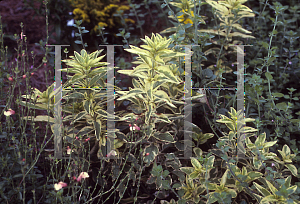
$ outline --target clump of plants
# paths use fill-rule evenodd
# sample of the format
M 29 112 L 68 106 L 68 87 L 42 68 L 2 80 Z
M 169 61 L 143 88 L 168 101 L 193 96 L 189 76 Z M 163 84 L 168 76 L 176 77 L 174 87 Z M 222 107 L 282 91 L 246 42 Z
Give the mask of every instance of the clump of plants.
M 125 3 L 120 2 L 119 0 L 101 1 L 94 1 L 78 0 L 80 1 L 69 0 L 70 4 L 74 8 L 73 13 L 75 20 L 83 20 L 83 23 L 88 23 L 87 29 L 92 31 L 92 33 L 100 34 L 102 28 L 118 30 L 116 29 L 121 26 L 121 19 L 115 15 L 117 14 L 122 15 L 126 11 L 131 8 Z M 126 23 L 135 23 L 135 21 L 129 18 L 124 19 Z
M 288 88 L 289 94 L 279 93 L 284 86 L 275 77 L 282 63 L 281 58 L 275 54 L 278 48 L 272 48 L 272 41 L 278 33 L 275 28 L 279 22 L 278 17 L 287 7 L 277 3 L 264 5 L 264 9 L 268 6 L 275 11 L 275 18 L 268 17 L 274 23 L 268 45 L 262 38 L 250 53 L 255 52 L 261 56 L 251 61 L 251 66 L 246 64 L 245 88 L 245 110 L 234 108 L 237 104 L 236 93 L 220 95 L 221 89 L 230 84 L 236 84 L 237 80 L 224 77 L 234 74 L 238 76 L 241 72 L 233 70 L 236 50 L 230 47 L 230 43 L 241 42 L 246 38 L 260 37 L 243 27 L 242 17 L 254 17 L 254 13 L 264 14 L 243 5 L 247 0 L 202 1 L 182 0 L 179 1 L 164 1 L 161 7 L 170 9 L 169 16 L 175 21 L 174 26 L 163 31 L 175 33 L 168 37 L 153 33 L 150 37 L 146 35 L 141 38 L 143 44 L 136 46 L 126 41 L 128 47 L 124 51 L 128 52 L 136 57 L 129 64 L 134 66 L 125 70 L 111 65 L 104 61 L 103 50 L 88 50 L 81 36 L 89 31 L 79 25 L 85 20 L 76 22 L 78 42 L 83 48 L 63 60 L 63 68 L 58 71 L 67 72 L 67 81 L 62 83 L 61 89 L 55 89 L 54 83 L 43 92 L 35 88 L 17 97 L 15 107 L 12 102 L 11 97 L 1 113 L 5 116 L 5 131 L 0 130 L 1 148 L 5 152 L 1 157 L 2 164 L 0 186 L 0 200 L 4 202 L 42 203 L 166 203 L 180 204 L 187 203 L 299 203 L 299 159 L 296 141 L 287 142 L 287 136 L 297 132 L 298 118 L 292 118 L 293 110 L 297 110 L 292 102 L 297 105 L 297 88 Z M 117 69 L 120 74 L 132 77 L 132 86 L 126 91 L 114 85 L 114 100 L 117 107 L 127 101 L 127 108 L 110 115 L 109 99 L 113 98 L 106 93 L 111 84 L 106 81 L 108 73 Z M 195 121 L 189 122 L 184 119 L 187 114 L 185 100 L 191 100 L 193 108 L 204 108 L 200 118 L 206 118 L 211 128 L 211 132 L 204 132 Z M 213 9 L 210 15 L 219 20 L 213 29 L 198 29 L 199 24 L 206 24 L 202 7 Z M 61 136 L 63 158 L 53 157 L 53 150 L 45 149 L 47 144 L 57 136 Z M 282 33 L 290 43 L 289 51 L 282 45 L 283 51 L 289 52 L 289 66 L 298 63 L 292 44 L 297 38 L 295 33 L 289 32 L 288 36 Z M 41 141 L 37 147 L 36 123 L 49 124 L 51 137 Z M 185 67 L 190 56 L 192 57 L 193 89 L 190 96 L 185 83 Z M 13 91 L 19 83 L 21 71 L 15 67 L 13 76 L 7 77 Z M 187 55 L 178 43 L 200 45 Z M 276 121 L 275 138 L 268 125 L 272 116 Z M 187 147 L 194 153 L 189 159 L 181 159 Z M 57 106 L 61 102 L 62 123 L 58 125 Z M 218 90 L 196 91 L 194 90 L 213 86 L 217 86 Z M 48 157 L 43 166 L 38 165 L 42 155 Z M 214 142 L 207 151 L 202 150 L 206 142 Z M 115 128 L 108 134 L 109 122 L 115 122 Z M 34 110 L 45 110 L 47 114 L 36 115 Z M 289 123 L 287 127 L 278 123 L 280 119 Z M 188 131 L 192 136 L 188 142 L 185 135 Z M 28 120 L 31 132 L 25 132 Z M 285 138 L 281 135 L 282 128 L 286 128 Z M 124 30 L 120 35 L 129 40 Z M 186 123 L 192 127 L 190 131 L 185 129 Z M 177 7 L 177 14 L 172 10 L 171 6 Z M 60 101 L 54 100 L 58 95 L 62 96 Z M 26 80 L 29 73 L 24 69 L 24 73 Z M 81 18 L 90 19 L 81 12 Z M 1 60 L 5 62 L 5 55 L 1 54 Z M 113 140 L 113 149 L 108 148 Z M 16 109 L 19 105 L 26 108 Z M 216 35 L 220 38 L 212 40 Z M 266 49 L 267 53 L 259 51 Z M 206 116 L 210 111 L 211 117 Z M 81 6 L 80 1 L 75 1 Z M 47 62 L 45 57 L 43 63 Z

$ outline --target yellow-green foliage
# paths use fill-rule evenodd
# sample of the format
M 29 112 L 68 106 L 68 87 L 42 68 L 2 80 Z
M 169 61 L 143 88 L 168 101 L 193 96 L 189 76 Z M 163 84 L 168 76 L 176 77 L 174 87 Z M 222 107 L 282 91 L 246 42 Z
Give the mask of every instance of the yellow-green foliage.
M 73 13 L 75 15 L 74 19 L 77 20 L 82 20 L 87 23 L 91 23 L 93 27 L 92 32 L 97 32 L 98 26 L 103 27 L 112 28 L 119 27 L 121 22 L 119 18 L 113 15 L 119 13 L 122 15 L 123 12 L 130 9 L 131 8 L 127 5 L 120 5 L 120 0 L 104 0 L 100 1 L 94 0 L 69 0 L 70 4 L 74 8 Z M 125 19 L 126 22 L 135 23 L 135 21 L 131 19 Z

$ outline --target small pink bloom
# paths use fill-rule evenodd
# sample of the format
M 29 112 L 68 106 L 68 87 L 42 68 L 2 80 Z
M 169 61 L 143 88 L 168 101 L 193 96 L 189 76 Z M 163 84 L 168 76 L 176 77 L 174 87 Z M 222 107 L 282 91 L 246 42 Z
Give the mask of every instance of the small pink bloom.
M 148 153 L 144 154 L 147 156 L 150 154 Z
M 137 130 L 141 130 L 140 129 L 139 127 L 135 125 L 135 129 Z
M 76 136 L 77 141 L 78 139 L 78 137 Z
M 26 75 L 23 75 L 23 79 L 27 78 L 26 77 Z
M 25 162 L 25 158 L 23 158 L 22 161 Z
M 13 78 L 11 77 L 8 78 L 9 81 L 13 81 Z
M 71 154 L 71 148 L 70 150 L 69 146 L 67 146 L 67 153 L 68 155 Z M 72 152 L 73 152 L 73 151 L 72 150 Z
M 56 190 L 60 190 L 62 188 L 67 186 L 67 184 L 63 182 L 59 182 L 58 184 L 54 184 L 55 191 Z
M 7 110 L 9 111 L 4 111 L 4 114 L 5 116 L 9 116 L 15 114 L 15 111 L 11 109 Z
M 27 36 L 22 34 L 24 33 L 23 32 L 21 32 L 21 40 L 23 39 L 23 35 L 24 37 Z
M 140 129 L 135 123 L 133 128 L 132 126 L 131 128 L 131 124 L 129 124 L 131 132 L 133 130 L 140 130 Z
M 35 75 L 33 74 L 35 73 L 31 73 L 31 76 Z
M 86 172 L 81 172 L 78 178 L 77 177 L 77 182 L 80 182 L 82 178 L 84 179 L 89 177 L 88 173 Z
M 273 164 L 272 162 L 271 166 L 275 166 L 274 162 Z
M 73 178 L 73 180 L 76 180 L 77 179 L 74 175 Z
M 106 157 L 115 156 L 116 156 L 117 152 L 115 150 L 111 150 L 107 156 L 106 154 Z

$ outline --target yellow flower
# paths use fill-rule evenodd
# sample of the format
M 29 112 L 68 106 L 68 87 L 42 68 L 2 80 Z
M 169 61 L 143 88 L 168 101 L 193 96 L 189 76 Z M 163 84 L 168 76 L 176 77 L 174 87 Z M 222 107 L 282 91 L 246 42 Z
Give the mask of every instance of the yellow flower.
M 135 21 L 131 19 L 126 18 L 125 21 L 126 23 L 129 22 L 133 24 L 135 23 Z
M 123 11 L 131 9 L 129 8 L 131 7 L 124 5 L 120 5 L 122 6 L 119 6 L 117 10 L 123 10 Z
M 98 25 L 98 26 L 103 27 L 107 27 L 107 24 L 103 22 L 99 22 Z
M 75 16 L 76 21 L 78 19 L 83 19 L 81 20 L 88 22 L 89 24 L 90 20 L 87 14 L 82 10 L 78 8 L 77 8 L 73 10 L 73 13 Z
M 182 15 L 177 17 L 179 21 L 179 22 L 183 22 L 184 24 L 188 24 L 189 23 L 193 25 L 193 21 L 189 18 L 184 19 L 186 18 L 184 17 L 188 15 L 184 14 Z M 195 12 L 191 11 L 190 14 L 193 18 L 194 17 L 194 13 Z M 188 12 L 188 9 L 185 9 L 185 12 Z M 183 8 L 181 12 L 184 12 Z
M 187 23 L 193 24 L 193 21 L 190 19 L 186 19 L 184 22 L 184 24 L 189 24 Z

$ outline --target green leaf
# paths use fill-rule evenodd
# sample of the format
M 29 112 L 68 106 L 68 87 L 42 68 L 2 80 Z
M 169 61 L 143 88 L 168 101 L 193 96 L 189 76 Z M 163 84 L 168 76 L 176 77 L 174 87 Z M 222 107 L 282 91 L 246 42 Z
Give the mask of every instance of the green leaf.
M 130 45 L 131 49 L 125 49 L 126 51 L 134 54 L 141 55 L 149 56 L 150 58 L 150 52 L 147 51 L 143 49 L 141 49 L 137 47 Z
M 87 88 L 92 88 L 96 86 L 96 83 L 107 73 L 100 73 L 102 74 L 96 75 L 94 76 L 89 83 L 89 87 Z
M 194 168 L 192 167 L 181 167 L 180 170 L 188 175 L 189 175 L 194 172 Z
M 74 119 L 71 123 L 72 126 L 75 122 L 76 122 L 82 118 L 86 115 L 87 115 L 87 112 L 86 111 L 82 111 L 76 115 Z
M 191 158 L 191 162 L 193 166 L 196 170 L 198 170 L 202 168 L 202 166 L 198 160 L 192 157 Z
M 265 75 L 268 80 L 272 80 L 273 78 L 270 72 L 266 72 Z
M 165 114 L 157 114 L 153 115 L 156 117 L 155 123 L 158 123 L 156 122 L 161 121 L 167 123 L 171 123 L 171 122 Z
M 45 115 L 38 115 L 40 116 L 36 116 L 36 117 L 31 119 L 31 117 L 28 117 L 27 120 L 33 120 L 37 122 L 38 121 L 44 122 L 48 122 L 48 119 L 50 123 L 54 123 L 55 121 L 55 119 L 49 116 Z M 26 117 L 22 117 L 23 120 L 26 120 Z
M 270 195 L 265 197 L 261 200 L 261 204 L 267 204 L 275 202 L 279 201 L 278 200 L 275 195 Z
M 144 154 L 145 156 L 148 152 L 149 154 L 149 155 L 144 157 L 144 162 L 146 162 L 146 166 L 149 166 L 152 161 L 153 163 L 153 161 L 157 155 L 159 151 L 157 146 L 156 146 L 153 144 L 146 146 L 145 149 Z
M 104 118 L 107 118 L 108 114 L 105 110 L 99 109 L 95 112 L 97 113 Z
M 251 38 L 253 38 L 253 39 L 256 37 L 249 35 L 248 35 L 238 32 L 232 32 L 234 33 L 230 33 L 228 36 L 229 38 L 234 37 Z M 224 32 L 223 31 L 221 35 L 223 36 L 226 36 L 226 33 Z M 219 33 L 218 35 L 220 35 Z
M 269 188 L 272 192 L 274 195 L 275 195 L 278 190 L 267 180 L 265 180 Z
M 209 157 L 206 164 L 208 169 L 214 168 L 213 167 L 214 162 L 215 158 L 215 155 L 214 157 L 213 155 Z
M 253 182 L 254 185 L 259 192 L 265 197 L 269 196 L 270 195 L 272 194 L 266 189 L 255 182 Z
M 285 102 L 281 102 L 281 103 L 276 104 L 276 107 L 280 110 L 286 111 L 287 107 L 287 104 Z
M 263 174 L 259 172 L 258 172 L 253 171 L 249 172 L 247 176 L 250 177 L 250 180 L 248 181 L 252 181 L 261 177 Z
M 165 91 L 161 90 L 158 90 L 154 92 L 154 99 L 164 99 L 170 102 L 170 99 L 168 95 Z
M 102 74 L 103 75 L 104 73 L 104 76 L 107 72 L 107 67 L 100 67 L 102 68 L 97 68 L 92 70 L 89 74 L 91 76 L 97 75 L 98 74 Z M 133 70 L 129 70 L 127 71 L 131 71 Z M 127 70 L 122 70 L 125 71 Z
M 176 183 L 171 187 L 174 189 L 182 187 L 182 184 L 180 183 Z
M 230 171 L 228 168 L 223 175 L 221 179 L 220 186 L 223 186 L 224 187 L 226 183 L 228 175 Z
M 28 103 L 28 101 L 26 105 L 26 102 L 22 101 L 20 101 L 19 104 L 29 108 L 42 110 L 46 110 L 48 109 L 48 105 L 44 104 L 36 104 Z M 49 107 L 49 110 L 51 110 L 51 107 Z
M 81 136 L 89 134 L 96 129 L 93 128 L 95 127 L 89 126 L 87 126 L 83 128 L 76 134 L 79 135 L 83 135 Z
M 124 144 L 124 141 L 120 139 L 114 139 L 114 148 L 118 149 L 119 148 Z
M 283 147 L 282 151 L 283 151 L 286 156 L 290 155 L 290 148 L 285 144 Z
M 193 150 L 197 157 L 201 157 L 202 155 L 202 150 L 200 148 L 196 147 L 194 148 L 193 149 Z
M 98 119 L 97 120 L 92 123 L 94 123 L 95 133 L 97 140 L 99 140 L 101 136 L 101 121 L 102 120 Z
M 297 169 L 294 165 L 290 164 L 285 164 L 286 167 L 290 170 L 292 174 L 296 177 L 298 176 L 297 171 Z
M 172 135 L 168 132 L 164 133 L 154 133 L 153 137 L 154 137 L 159 140 L 165 142 L 167 142 L 174 143 L 174 139 Z
M 189 175 L 190 179 L 196 179 L 199 175 L 200 174 L 199 171 L 195 171 L 193 172 Z
M 172 83 L 178 84 L 180 83 L 174 75 L 173 73 L 168 66 L 159 66 L 156 71 L 162 74 L 167 78 L 172 81 Z
M 152 108 L 151 104 L 148 105 L 148 110 L 146 111 L 145 118 L 145 124 L 147 124 L 148 126 L 150 119 L 150 118 L 152 114 L 153 111 Z
M 83 106 L 85 110 L 88 114 L 91 114 L 91 105 L 92 105 L 90 101 L 88 100 L 84 100 L 83 102 Z
M 68 84 L 64 86 L 68 86 L 76 82 L 80 81 L 80 80 L 85 78 L 86 76 L 81 74 L 81 73 L 77 74 L 76 73 L 73 77 L 72 75 L 72 78 L 65 83 Z
M 272 93 L 273 96 L 278 97 L 283 97 L 285 95 L 281 93 Z
M 146 93 L 141 89 L 136 88 L 131 90 L 128 92 L 129 93 L 117 99 L 118 100 L 124 100 L 137 95 L 139 94 Z M 122 91 L 117 91 L 117 93 L 120 92 Z
M 213 135 L 215 134 L 209 133 L 207 133 L 203 134 L 202 132 L 198 135 L 199 137 L 198 138 L 199 144 L 203 144 L 209 139 L 215 136 Z
M 271 147 L 277 143 L 277 141 L 270 141 L 272 142 L 268 142 L 264 144 L 264 148 L 266 148 Z
M 118 70 L 117 72 L 122 74 L 131 76 L 134 70 Z

